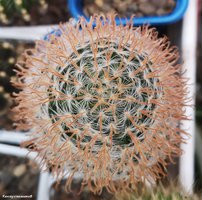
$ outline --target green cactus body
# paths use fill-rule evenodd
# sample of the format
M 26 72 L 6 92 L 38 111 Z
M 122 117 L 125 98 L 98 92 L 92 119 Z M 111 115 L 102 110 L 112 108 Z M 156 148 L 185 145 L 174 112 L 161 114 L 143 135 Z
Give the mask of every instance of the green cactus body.
M 55 84 L 50 90 L 49 114 L 51 118 L 55 118 L 54 122 L 58 121 L 57 116 L 68 113 L 71 115 L 82 115 L 71 127 L 66 126 L 64 121 L 60 128 L 65 132 L 61 135 L 63 139 L 72 135 L 74 131 L 73 129 L 78 128 L 82 133 L 87 125 L 91 129 L 91 133 L 84 135 L 80 145 L 84 148 L 89 141 L 96 135 L 102 135 L 107 141 L 109 145 L 120 145 L 121 148 L 134 145 L 126 130 L 128 129 L 140 140 L 144 140 L 144 134 L 135 124 L 149 128 L 155 121 L 150 117 L 141 113 L 142 110 L 150 114 L 155 108 L 154 104 L 147 105 L 149 98 L 154 99 L 158 98 L 162 92 L 160 87 L 156 86 L 159 78 L 153 78 L 145 79 L 144 75 L 152 72 L 152 64 L 148 59 L 147 55 L 139 55 L 135 50 L 131 53 L 129 44 L 126 44 L 120 52 L 118 52 L 118 46 L 115 42 L 111 43 L 104 39 L 98 42 L 96 56 L 97 63 L 95 63 L 94 55 L 92 51 L 92 47 L 89 42 L 83 47 L 78 47 L 77 51 L 83 56 L 79 58 L 75 53 L 70 56 L 71 60 L 79 67 L 75 68 L 71 63 L 63 68 L 59 67 L 57 70 L 58 73 L 64 75 L 63 79 L 52 75 L 52 79 Z M 65 95 L 69 95 L 69 101 L 63 100 L 55 101 L 55 96 L 51 94 L 51 89 L 57 90 Z M 153 91 L 150 96 L 148 93 L 139 91 L 139 89 L 148 87 Z M 99 148 L 102 142 L 99 138 L 96 142 L 95 148 Z M 70 139 L 76 145 L 77 140 L 76 135 Z M 112 128 L 116 130 L 116 134 L 110 136 Z M 146 63 L 144 69 L 138 72 L 139 67 L 144 66 L 144 62 Z M 127 115 L 133 116 L 136 120 L 129 119 Z M 130 62 L 128 60 L 130 56 Z M 97 64 L 97 70 L 95 66 Z M 52 95 L 54 100 L 52 101 Z

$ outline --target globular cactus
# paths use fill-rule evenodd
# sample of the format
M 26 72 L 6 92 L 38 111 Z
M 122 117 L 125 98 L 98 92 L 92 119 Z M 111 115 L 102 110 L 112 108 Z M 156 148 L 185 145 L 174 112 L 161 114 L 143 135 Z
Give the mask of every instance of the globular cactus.
M 114 14 L 107 17 L 94 15 L 88 23 L 81 17 L 75 27 L 72 22 L 59 25 L 60 36 L 52 34 L 47 41 L 43 40 L 37 41 L 35 49 L 25 51 L 25 62 L 17 63 L 19 82 L 15 84 L 22 90 L 16 97 L 18 104 L 16 108 L 19 128 L 32 129 L 31 139 L 23 144 L 36 152 L 43 158 L 43 163 L 47 168 L 51 167 L 51 171 L 59 180 L 67 175 L 67 187 L 69 187 L 74 176 L 82 174 L 82 188 L 86 185 L 95 193 L 100 192 L 105 186 L 111 193 L 120 190 L 134 189 L 138 182 L 153 181 L 165 174 L 167 162 L 172 161 L 172 157 L 180 155 L 181 151 L 179 144 L 185 140 L 180 133 L 186 134 L 179 126 L 179 120 L 188 118 L 184 115 L 184 106 L 186 106 L 186 81 L 181 74 L 181 65 L 177 65 L 178 57 L 178 52 L 175 47 L 171 47 L 166 37 L 160 38 L 155 30 L 146 26 L 133 28 L 129 22 L 125 27 L 116 25 Z

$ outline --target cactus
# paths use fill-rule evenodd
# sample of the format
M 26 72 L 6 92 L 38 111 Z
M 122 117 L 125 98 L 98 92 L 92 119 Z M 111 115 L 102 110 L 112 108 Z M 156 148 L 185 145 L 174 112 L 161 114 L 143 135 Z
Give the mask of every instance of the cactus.
M 29 49 L 24 53 L 25 61 L 17 63 L 18 81 L 14 84 L 22 90 L 15 98 L 19 105 L 14 109 L 17 113 L 17 126 L 22 129 L 32 129 L 31 139 L 23 144 L 32 151 L 37 151 L 42 160 L 42 165 L 50 169 L 59 181 L 67 175 L 67 188 L 70 188 L 74 176 L 82 174 L 82 189 L 86 184 L 92 192 L 99 193 L 105 187 L 111 192 L 136 189 L 136 184 L 147 181 L 152 182 L 166 174 L 166 164 L 171 161 L 173 156 L 178 156 L 182 153 L 179 144 L 185 140 L 182 134 L 187 134 L 179 128 L 179 121 L 187 118 L 184 114 L 184 107 L 187 105 L 185 95 L 187 91 L 186 86 L 186 79 L 181 76 L 181 65 L 177 64 L 178 58 L 178 52 L 176 48 L 171 46 L 166 37 L 159 38 L 156 30 L 147 26 L 133 28 L 129 22 L 125 27 L 115 25 L 115 15 L 111 14 L 107 17 L 94 15 L 88 23 L 83 17 L 75 25 L 71 22 L 59 25 L 60 35 L 51 35 L 48 41 L 43 40 L 37 41 L 35 49 Z

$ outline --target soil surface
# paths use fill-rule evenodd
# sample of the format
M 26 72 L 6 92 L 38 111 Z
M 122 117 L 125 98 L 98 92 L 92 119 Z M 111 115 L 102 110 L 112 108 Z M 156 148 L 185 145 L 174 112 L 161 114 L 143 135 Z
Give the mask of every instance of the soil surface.
M 67 192 L 65 189 L 65 181 L 62 181 L 59 185 L 55 184 L 53 184 L 50 190 L 50 200 L 111 200 L 113 199 L 113 195 L 108 193 L 106 190 L 102 190 L 104 191 L 100 194 L 102 195 L 96 195 L 91 192 L 86 188 L 85 188 L 83 192 L 79 194 L 81 183 L 79 180 L 74 180 L 72 184 L 71 191 L 72 192 Z
M 13 156 L 5 155 L 0 154 L 0 199 L 1 199 L 3 195 L 33 195 L 31 196 L 33 197 L 29 199 L 35 200 L 37 195 L 37 190 L 39 178 L 39 170 L 34 162 L 26 158 L 21 158 Z
M 83 11 L 86 16 L 94 15 L 92 14 L 97 13 L 103 13 L 105 14 L 111 12 L 115 12 L 121 17 L 129 17 L 132 15 L 134 15 L 138 17 L 145 16 L 155 16 L 166 15 L 172 12 L 172 11 L 175 7 L 175 1 L 173 0 L 84 0 L 84 9 Z

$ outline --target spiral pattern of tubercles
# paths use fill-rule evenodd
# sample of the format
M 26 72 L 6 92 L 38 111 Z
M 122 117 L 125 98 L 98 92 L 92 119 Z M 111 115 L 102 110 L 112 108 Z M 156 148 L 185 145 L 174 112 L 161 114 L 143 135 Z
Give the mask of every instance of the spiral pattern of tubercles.
M 88 24 L 82 17 L 75 27 L 70 22 L 59 26 L 60 36 L 50 35 L 49 41 L 38 41 L 34 50 L 25 51 L 26 61 L 18 64 L 19 83 L 15 84 L 23 90 L 16 97 L 19 105 L 15 108 L 18 112 L 18 127 L 27 129 L 32 128 L 33 132 L 30 140 L 23 144 L 37 151 L 43 159 L 43 163 L 60 179 L 68 173 L 67 186 L 69 187 L 74 176 L 78 174 L 82 175 L 83 185 L 87 185 L 93 192 L 100 192 L 104 186 L 111 192 L 118 190 L 133 189 L 138 182 L 153 181 L 165 174 L 165 168 L 168 161 L 172 161 L 172 157 L 181 154 L 179 144 L 184 141 L 180 133 L 187 134 L 178 127 L 179 120 L 186 119 L 183 108 L 186 103 L 186 82 L 180 74 L 181 66 L 176 64 L 178 58 L 178 54 L 175 48 L 171 47 L 166 38 L 158 38 L 155 30 L 147 27 L 131 28 L 130 23 L 126 26 L 116 26 L 114 16 L 112 15 L 107 18 L 103 16 L 94 16 Z M 91 26 L 96 22 L 96 27 Z

